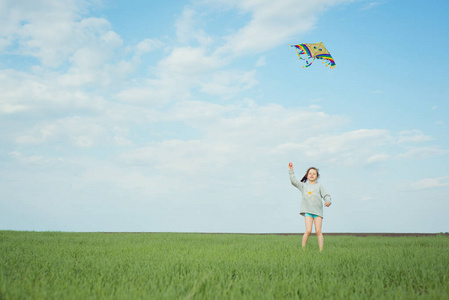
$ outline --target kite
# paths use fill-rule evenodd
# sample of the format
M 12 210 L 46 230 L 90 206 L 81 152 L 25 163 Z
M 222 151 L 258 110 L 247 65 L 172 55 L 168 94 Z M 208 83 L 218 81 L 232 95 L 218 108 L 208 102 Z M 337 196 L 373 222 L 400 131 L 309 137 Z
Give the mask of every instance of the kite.
M 308 67 L 312 64 L 315 59 L 322 59 L 324 64 L 332 69 L 336 65 L 334 60 L 330 54 L 324 46 L 322 42 L 318 43 L 310 44 L 303 43 L 305 44 L 292 45 L 290 46 L 296 48 L 298 56 L 300 60 L 306 60 L 306 64 L 304 68 Z M 304 59 L 301 55 L 305 55 Z M 309 62 L 310 58 L 312 60 Z

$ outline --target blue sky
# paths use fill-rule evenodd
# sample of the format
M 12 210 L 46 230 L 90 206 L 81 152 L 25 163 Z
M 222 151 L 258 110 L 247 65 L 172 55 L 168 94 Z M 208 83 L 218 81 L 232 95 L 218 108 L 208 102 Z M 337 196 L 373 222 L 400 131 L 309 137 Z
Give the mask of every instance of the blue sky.
M 324 210 L 323 232 L 449 232 L 449 180 L 448 103 L 449 63 L 443 53 L 449 46 L 449 24 L 445 15 L 449 8 L 448 1 L 355 1 L 333 0 L 234 1 L 216 0 L 180 1 L 120 1 L 115 0 L 27 1 L 1 0 L 0 5 L 0 229 L 20 230 L 83 231 L 218 232 L 268 233 L 304 231 L 304 220 L 299 214 L 300 194 L 289 182 L 287 162 L 292 161 L 298 178 L 312 165 L 320 169 L 321 181 L 332 195 L 333 205 Z M 306 70 L 289 44 L 320 42 L 324 43 L 336 61 L 336 69 L 326 68 L 319 60 Z

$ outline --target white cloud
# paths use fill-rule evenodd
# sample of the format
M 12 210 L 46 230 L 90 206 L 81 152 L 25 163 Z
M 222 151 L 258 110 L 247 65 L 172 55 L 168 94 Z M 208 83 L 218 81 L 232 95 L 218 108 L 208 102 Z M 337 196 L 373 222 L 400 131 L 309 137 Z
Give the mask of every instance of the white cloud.
M 92 185 L 106 185 L 116 192 L 123 190 L 127 191 L 129 197 L 129 201 L 137 201 L 141 198 L 145 199 L 145 202 L 158 201 L 148 198 L 172 193 L 171 187 L 173 183 L 170 179 L 163 174 L 157 173 L 134 166 L 125 165 L 116 161 L 109 161 L 94 159 L 82 159 L 78 161 L 79 169 L 78 167 L 79 176 L 75 178 L 73 184 L 81 188 Z M 134 195 L 140 195 L 137 197 Z
M 212 95 L 217 95 L 225 97 L 233 96 L 238 92 L 252 87 L 257 84 L 254 71 L 222 70 L 229 62 L 215 55 L 208 55 L 206 49 L 198 47 L 179 47 L 172 50 L 169 55 L 159 61 L 154 71 L 156 78 L 145 80 L 133 87 L 124 89 L 116 95 L 121 100 L 141 102 L 146 101 L 150 103 L 166 104 L 175 100 L 178 101 L 191 98 L 191 89 L 196 88 L 201 92 Z
M 181 76 L 188 80 L 191 76 L 195 77 L 206 74 L 216 70 L 220 67 L 224 66 L 223 60 L 216 56 L 208 56 L 205 49 L 192 47 L 180 47 L 173 49 L 169 56 L 164 59 L 158 64 L 159 72 L 164 76 Z
M 221 71 L 219 72 L 214 72 L 211 77 L 211 81 L 207 81 L 202 84 L 201 91 L 211 95 L 220 95 L 226 97 L 233 96 L 239 92 L 254 87 L 258 83 L 254 76 L 256 75 L 255 71 L 244 72 L 234 71 Z
M 232 146 L 218 143 L 211 143 L 204 140 L 189 140 L 185 141 L 179 140 L 165 140 L 161 142 L 152 143 L 148 146 L 134 150 L 126 156 L 126 159 L 132 162 L 135 162 L 140 165 L 143 163 L 165 173 L 174 172 L 193 175 L 198 174 L 208 168 L 215 169 L 220 162 L 217 160 L 223 159 L 223 155 L 229 153 Z
M 116 62 L 116 51 L 123 45 L 123 41 L 117 33 L 111 30 L 111 25 L 106 19 L 93 17 L 82 17 L 93 2 L 89 1 L 69 1 L 64 2 L 54 1 L 48 1 L 44 3 L 33 1 L 5 1 L 4 10 L 0 10 L 0 29 L 0 38 L 4 53 L 33 57 L 37 58 L 40 62 L 41 69 L 34 68 L 40 73 L 48 68 L 61 71 L 60 76 L 56 79 L 60 84 L 70 87 L 82 87 L 86 85 L 105 85 L 112 84 L 118 80 L 123 80 L 123 76 L 136 69 L 138 62 L 138 58 L 133 58 L 129 63 L 123 60 Z M 160 41 L 143 40 L 136 48 L 137 56 L 150 49 L 148 47 L 160 47 Z
M 43 6 L 41 2 L 31 1 L 7 1 L 3 11 L 1 9 L 1 19 L 7 24 L 1 32 L 0 30 L 0 36 L 9 41 L 9 46 L 18 45 L 14 48 L 9 48 L 10 52 L 17 54 L 33 56 L 41 60 L 43 65 L 53 67 L 58 67 L 77 49 L 83 47 L 89 39 L 89 37 L 96 36 L 97 32 L 102 30 L 110 25 L 107 21 L 103 19 L 94 18 L 80 19 L 82 12 L 86 9 L 88 4 L 83 1 L 69 1 L 63 3 L 59 1 L 47 1 Z
M 80 90 L 71 90 L 54 82 L 60 83 L 61 78 L 57 75 L 45 73 L 36 75 L 15 71 L 10 69 L 0 70 L 0 88 L 2 91 L 0 102 L 0 113 L 8 114 L 29 113 L 34 114 L 39 113 L 54 114 L 54 112 L 65 113 L 78 113 L 82 111 L 85 113 L 94 112 L 99 112 L 105 108 L 106 102 L 103 98 L 95 95 L 89 94 Z
M 262 67 L 266 65 L 266 58 L 265 56 L 261 56 L 256 62 L 256 67 Z
M 207 46 L 212 42 L 212 38 L 207 35 L 204 30 L 197 28 L 197 22 L 196 18 L 199 13 L 190 7 L 186 7 L 183 11 L 182 16 L 177 20 L 175 24 L 177 37 L 178 41 L 183 44 L 187 43 L 193 40 L 194 41 L 198 42 L 201 47 Z
M 134 103 L 138 103 L 148 105 L 152 107 L 156 107 L 164 105 L 172 100 L 176 97 L 176 93 L 173 92 L 169 89 L 163 87 L 165 86 L 151 86 L 153 85 L 151 81 L 149 81 L 147 86 L 133 87 L 127 88 L 119 92 L 115 97 L 120 100 L 125 102 Z M 155 82 L 158 83 L 163 83 L 161 82 Z
M 378 1 L 375 1 L 367 3 L 366 2 L 365 6 L 362 7 L 361 10 L 368 10 L 373 8 L 382 4 L 382 2 Z
M 26 111 L 30 109 L 28 106 L 23 105 L 19 104 L 5 103 L 0 103 L 0 114 L 12 114 L 14 113 Z
M 345 0 L 303 1 L 299 2 L 295 0 L 269 1 L 270 0 L 258 1 L 247 0 L 245 1 L 209 1 L 213 3 L 216 2 L 233 6 L 242 11 L 251 14 L 252 18 L 248 24 L 241 28 L 234 34 L 230 35 L 226 38 L 227 42 L 224 46 L 217 50 L 217 53 L 228 53 L 239 56 L 250 53 L 259 53 L 273 48 L 281 44 L 290 43 L 294 43 L 297 41 L 289 41 L 300 33 L 304 33 L 313 28 L 317 20 L 317 15 L 334 5 L 341 3 L 350 2 Z
M 281 106 L 273 104 L 262 106 L 258 106 L 250 101 L 240 105 L 221 105 L 195 101 L 185 101 L 177 104 L 170 110 L 165 113 L 164 120 L 181 122 L 180 127 L 188 127 L 198 130 L 199 134 L 194 138 L 182 140 L 165 138 L 164 140 L 149 142 L 146 146 L 133 148 L 122 154 L 121 159 L 130 167 L 139 167 L 162 177 L 166 177 L 184 187 L 206 188 L 220 182 L 220 185 L 231 186 L 235 188 L 247 188 L 248 184 L 265 185 L 271 180 L 273 175 L 266 171 L 279 164 L 287 156 L 291 156 L 292 150 L 282 146 L 287 141 L 297 141 L 317 133 L 344 124 L 346 120 L 338 116 L 330 116 L 320 112 L 314 112 L 303 109 L 288 110 Z M 258 182 L 248 183 L 247 177 L 249 173 L 257 174 Z
M 371 164 L 372 163 L 376 163 L 386 161 L 389 159 L 390 159 L 390 155 L 384 154 L 377 154 L 373 155 L 367 159 L 367 163 Z
M 97 124 L 96 120 L 92 119 L 77 117 L 71 117 L 54 121 L 47 121 L 36 125 L 25 133 L 16 137 L 16 142 L 19 144 L 29 145 L 48 144 L 58 144 L 63 145 L 65 144 L 82 148 L 89 148 L 103 143 L 106 136 L 105 131 L 106 127 L 102 124 Z
M 171 113 L 164 114 L 164 121 L 180 122 L 185 122 L 187 125 L 196 129 L 205 130 L 212 124 L 216 123 L 218 119 L 229 114 L 234 114 L 238 110 L 237 105 L 223 105 L 201 101 L 182 101 L 174 104 L 170 112 Z
M 17 38 L 20 47 L 14 50 L 18 53 L 38 57 L 44 66 L 57 67 L 65 63 L 69 63 L 67 72 L 57 75 L 45 76 L 44 79 L 31 78 L 32 83 L 17 95 L 8 99 L 6 104 L 2 103 L 1 110 L 10 114 L 39 107 L 45 111 L 45 101 L 28 103 L 26 92 L 36 100 L 41 93 L 51 102 L 80 103 L 71 101 L 71 92 L 63 95 L 63 88 L 106 87 L 122 82 L 137 69 L 141 61 L 138 57 L 163 45 L 158 39 L 145 39 L 135 47 L 135 56 L 130 61 L 114 59 L 115 51 L 124 44 L 121 37 L 111 30 L 111 25 L 106 19 L 91 17 L 83 18 L 82 13 L 87 9 L 89 4 L 84 2 L 69 2 L 67 6 L 60 5 L 56 0 L 42 7 L 24 2 L 7 2 L 5 15 L 9 16 L 2 33 L 9 39 Z M 206 48 L 210 39 L 199 26 L 198 20 L 199 12 L 193 6 L 185 8 L 176 25 L 178 37 L 182 43 L 191 40 L 199 41 L 199 47 L 186 46 L 174 48 L 170 54 L 159 62 L 155 70 L 156 78 L 149 78 L 131 86 L 125 87 L 117 93 L 117 98 L 123 101 L 138 103 L 150 103 L 154 105 L 166 104 L 176 99 L 189 99 L 192 88 L 198 88 L 202 93 L 229 98 L 246 89 L 254 87 L 257 83 L 255 71 L 233 70 L 224 70 L 230 60 Z M 269 2 L 260 5 L 247 1 L 231 4 L 236 8 L 252 14 L 253 20 L 234 37 L 228 37 L 228 44 L 240 45 L 239 36 L 245 36 L 244 32 L 256 30 L 256 36 L 260 36 L 258 30 L 273 29 L 285 32 L 281 28 L 297 28 L 285 20 L 301 20 L 301 18 L 282 18 L 290 15 L 295 16 L 309 10 L 308 15 L 312 16 L 329 5 L 333 5 L 332 1 L 301 5 L 299 9 L 289 1 L 281 1 L 276 4 Z M 61 89 L 49 85 L 50 81 L 57 82 Z M 41 90 L 35 94 L 36 87 Z M 258 65 L 265 63 L 259 60 Z
M 398 155 L 398 158 L 405 159 L 421 159 L 431 157 L 440 156 L 445 155 L 449 153 L 449 150 L 440 149 L 439 147 L 428 146 L 425 146 L 421 147 L 415 147 L 411 148 L 404 153 Z
M 46 165 L 51 162 L 51 159 L 39 155 L 35 155 L 27 156 L 18 151 L 13 151 L 8 154 L 22 164 L 27 165 Z
M 155 50 L 161 48 L 165 44 L 157 39 L 145 39 L 139 43 L 136 47 L 136 53 L 137 55 L 141 55 Z
M 334 135 L 325 134 L 309 138 L 303 143 L 298 146 L 306 155 L 315 159 L 341 164 L 347 164 L 370 163 L 386 158 L 375 153 L 380 148 L 392 143 L 393 140 L 388 130 L 372 129 L 362 129 Z
M 122 46 L 123 42 L 119 35 L 113 31 L 110 30 L 106 32 L 101 36 L 101 40 L 107 48 L 116 48 Z
M 241 106 L 235 106 L 233 114 L 228 114 L 220 117 L 214 123 L 207 126 L 206 135 L 208 139 L 216 139 L 225 140 L 229 142 L 233 141 L 245 145 L 252 144 L 250 145 L 262 146 L 274 149 L 281 143 L 292 141 L 303 141 L 307 138 L 319 132 L 326 131 L 335 126 L 340 126 L 347 121 L 339 116 L 331 116 L 321 112 L 311 111 L 301 108 L 289 110 L 278 104 L 271 104 L 264 106 L 258 106 L 250 102 Z
M 429 141 L 433 140 L 433 138 L 429 136 L 424 135 L 421 131 L 417 130 L 406 130 L 408 131 L 403 131 L 399 132 L 398 144 L 399 143 L 420 143 Z
M 428 178 L 424 178 L 421 180 L 417 182 L 411 184 L 410 187 L 413 189 L 427 189 L 441 187 L 445 187 L 449 186 L 449 176 L 442 176 L 444 177 Z

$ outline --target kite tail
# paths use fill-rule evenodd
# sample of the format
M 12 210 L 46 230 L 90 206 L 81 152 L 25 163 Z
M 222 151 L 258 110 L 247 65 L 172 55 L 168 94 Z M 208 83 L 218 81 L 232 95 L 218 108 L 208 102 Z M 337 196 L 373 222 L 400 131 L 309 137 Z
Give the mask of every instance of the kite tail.
M 310 63 L 309 62 L 308 58 L 306 61 L 306 65 L 302 67 L 305 68 L 306 68 L 310 66 L 315 60 L 315 59 L 314 57 Z
M 324 63 L 326 67 L 330 67 L 331 69 L 335 68 L 336 64 L 334 60 L 330 54 L 323 54 L 325 55 L 320 55 L 315 58 L 322 59 L 323 61 L 323 65 Z
M 323 64 L 327 67 L 329 67 L 331 69 L 335 68 L 336 65 L 335 62 L 333 62 L 329 60 L 323 60 Z
M 298 49 L 297 50 L 297 55 L 300 60 L 305 60 L 305 58 L 302 58 L 301 55 L 307 54 L 303 51 Z
M 308 67 L 312 64 L 315 59 L 314 57 L 313 60 L 310 51 L 306 46 L 305 44 L 299 44 L 297 45 L 290 45 L 291 47 L 295 47 L 297 51 L 297 55 L 300 60 L 306 60 L 306 65 L 302 67 L 304 68 L 306 68 Z M 312 60 L 309 64 L 309 60 L 312 59 Z M 305 57 L 304 59 L 302 56 L 303 54 Z

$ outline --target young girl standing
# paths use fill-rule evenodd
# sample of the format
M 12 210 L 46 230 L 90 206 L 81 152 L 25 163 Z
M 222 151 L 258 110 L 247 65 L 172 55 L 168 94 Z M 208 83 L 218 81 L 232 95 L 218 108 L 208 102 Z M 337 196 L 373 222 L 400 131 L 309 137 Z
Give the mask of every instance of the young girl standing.
M 300 209 L 300 214 L 305 217 L 305 225 L 306 229 L 302 239 L 302 247 L 305 248 L 310 234 L 311 235 L 313 223 L 315 224 L 315 231 L 317 236 L 320 252 L 323 248 L 323 237 L 321 229 L 322 228 L 323 212 L 323 199 L 324 201 L 324 206 L 329 207 L 331 204 L 331 198 L 323 186 L 317 182 L 319 175 L 318 169 L 314 168 L 309 168 L 303 178 L 299 182 L 296 178 L 293 169 L 293 164 L 289 162 L 289 172 L 291 183 L 302 192 L 302 199 Z

